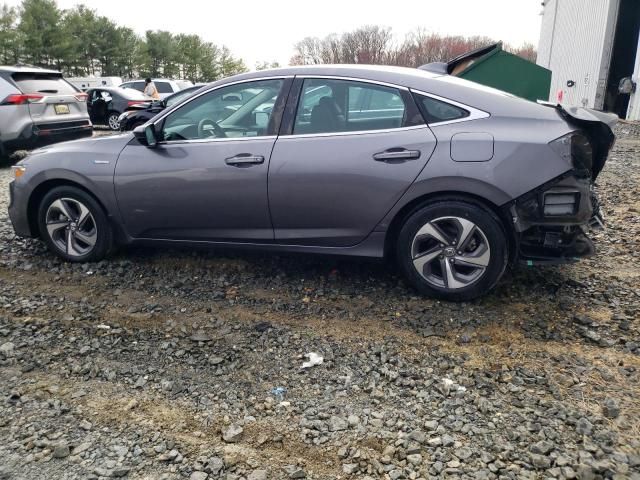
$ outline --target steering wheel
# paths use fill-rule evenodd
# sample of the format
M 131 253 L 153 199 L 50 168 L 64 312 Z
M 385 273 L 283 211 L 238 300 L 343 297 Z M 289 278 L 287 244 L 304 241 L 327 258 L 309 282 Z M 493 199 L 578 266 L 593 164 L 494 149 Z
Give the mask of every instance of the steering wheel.
M 216 138 L 225 138 L 226 134 L 224 130 L 213 120 L 208 118 L 204 118 L 198 122 L 198 138 L 205 138 L 213 136 Z M 214 135 L 211 135 L 210 129 L 205 130 L 205 126 L 210 126 L 214 131 Z

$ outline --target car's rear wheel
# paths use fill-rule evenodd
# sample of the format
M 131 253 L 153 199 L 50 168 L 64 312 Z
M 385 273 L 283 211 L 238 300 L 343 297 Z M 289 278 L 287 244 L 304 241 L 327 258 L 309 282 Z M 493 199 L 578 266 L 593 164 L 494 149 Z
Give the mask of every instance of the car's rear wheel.
M 41 236 L 50 250 L 65 260 L 75 262 L 97 261 L 103 258 L 109 251 L 112 245 L 112 231 L 106 215 L 101 207 L 93 197 L 81 189 L 70 186 L 61 186 L 53 189 L 47 193 L 41 201 L 38 213 L 38 223 Z
M 107 120 L 107 124 L 111 130 L 116 131 L 120 130 L 119 114 L 116 112 L 110 112 L 108 115 Z
M 418 291 L 429 296 L 454 301 L 467 301 L 486 294 L 494 287 L 504 272 L 508 261 L 508 249 L 506 235 L 500 219 L 491 211 L 480 205 L 460 200 L 434 202 L 423 206 L 412 213 L 401 228 L 397 245 L 398 262 L 405 276 Z

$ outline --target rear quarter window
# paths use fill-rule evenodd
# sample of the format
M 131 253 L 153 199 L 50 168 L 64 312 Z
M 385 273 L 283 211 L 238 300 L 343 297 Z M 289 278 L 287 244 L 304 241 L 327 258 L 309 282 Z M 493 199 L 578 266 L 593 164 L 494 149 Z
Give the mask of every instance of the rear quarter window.
M 154 82 L 159 93 L 165 94 L 166 93 L 173 93 L 173 90 L 171 86 L 168 82 Z
M 446 102 L 422 95 L 415 95 L 421 111 L 427 123 L 436 123 L 461 119 L 470 115 L 469 111 Z
M 59 75 L 53 74 L 19 72 L 12 74 L 12 78 L 20 90 L 24 93 L 62 94 L 76 94 L 78 90 Z
M 124 88 L 126 88 L 138 90 L 138 91 L 143 92 L 144 90 L 144 82 L 140 81 L 139 82 L 135 81 L 137 82 L 130 82 L 124 83 L 119 87 Z

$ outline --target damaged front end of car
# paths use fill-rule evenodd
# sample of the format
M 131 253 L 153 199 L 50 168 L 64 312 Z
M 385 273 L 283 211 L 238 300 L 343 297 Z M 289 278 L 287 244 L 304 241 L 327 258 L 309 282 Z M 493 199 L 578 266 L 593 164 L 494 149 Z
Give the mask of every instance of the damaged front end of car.
M 602 228 L 604 224 L 595 188 L 595 180 L 602 170 L 615 140 L 612 128 L 617 121 L 617 116 L 582 108 L 565 108 L 557 106 L 559 113 L 576 130 L 551 142 L 549 146 L 559 157 L 571 166 L 570 170 L 522 196 L 507 206 L 509 215 L 514 226 L 519 261 L 528 265 L 572 262 L 595 253 L 595 246 L 585 233 L 588 228 Z

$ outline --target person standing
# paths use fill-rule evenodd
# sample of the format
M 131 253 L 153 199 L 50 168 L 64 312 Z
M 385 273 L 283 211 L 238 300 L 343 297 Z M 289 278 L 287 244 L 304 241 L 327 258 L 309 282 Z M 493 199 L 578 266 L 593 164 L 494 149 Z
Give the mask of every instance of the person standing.
M 148 96 L 154 99 L 159 100 L 160 98 L 158 91 L 155 85 L 151 79 L 152 78 L 146 78 L 145 81 L 145 87 L 143 93 Z

